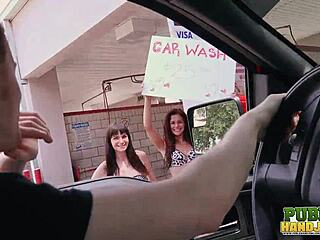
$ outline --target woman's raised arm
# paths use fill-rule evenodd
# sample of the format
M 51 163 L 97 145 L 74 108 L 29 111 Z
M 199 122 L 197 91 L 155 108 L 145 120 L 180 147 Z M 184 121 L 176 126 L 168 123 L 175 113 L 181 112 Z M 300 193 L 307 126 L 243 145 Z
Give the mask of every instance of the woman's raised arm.
M 145 100 L 143 117 L 143 121 L 144 127 L 150 140 L 155 146 L 159 152 L 161 152 L 163 156 L 165 153 L 165 143 L 161 136 L 160 135 L 153 126 L 152 123 L 151 103 L 151 101 L 152 97 L 148 96 L 145 96 Z

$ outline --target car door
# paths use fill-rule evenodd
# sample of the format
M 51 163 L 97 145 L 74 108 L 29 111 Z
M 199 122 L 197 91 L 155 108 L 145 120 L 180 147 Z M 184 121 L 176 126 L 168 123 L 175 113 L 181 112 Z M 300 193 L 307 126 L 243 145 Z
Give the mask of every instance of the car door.
M 247 104 L 249 110 L 261 102 L 265 97 L 271 93 L 280 93 L 288 91 L 302 76 L 314 67 L 316 63 L 265 22 L 252 9 L 253 5 L 247 4 L 243 1 L 226 1 L 222 0 L 208 1 L 203 0 L 195 1 L 174 0 L 162 1 L 148 1 L 132 0 L 136 3 L 158 12 L 180 23 L 213 45 L 227 54 L 242 65 L 246 67 L 246 82 Z M 200 236 L 195 239 L 255 239 L 252 219 L 251 198 L 252 178 L 251 174 L 247 180 L 234 205 L 226 217 L 218 232 Z

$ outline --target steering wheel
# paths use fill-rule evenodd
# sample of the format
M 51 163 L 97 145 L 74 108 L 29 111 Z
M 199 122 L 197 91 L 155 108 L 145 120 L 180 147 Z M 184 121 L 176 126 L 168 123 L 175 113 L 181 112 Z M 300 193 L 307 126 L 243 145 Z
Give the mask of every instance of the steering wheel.
M 320 65 L 306 74 L 289 90 L 280 107 L 278 112 L 275 116 L 267 129 L 265 136 L 259 147 L 254 171 L 252 197 L 253 220 L 256 238 L 261 240 L 280 239 L 286 238 L 280 232 L 280 222 L 283 218 L 283 207 L 308 206 L 318 206 L 320 203 L 320 180 L 319 182 L 320 171 L 320 133 Z M 288 131 L 293 114 L 301 110 L 299 123 L 294 130 Z

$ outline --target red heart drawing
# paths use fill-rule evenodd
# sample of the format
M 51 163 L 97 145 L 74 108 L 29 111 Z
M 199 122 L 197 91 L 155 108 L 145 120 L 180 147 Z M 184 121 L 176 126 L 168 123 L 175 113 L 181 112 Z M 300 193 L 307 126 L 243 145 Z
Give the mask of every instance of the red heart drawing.
M 164 87 L 169 88 L 170 88 L 170 83 L 166 83 L 165 82 Z

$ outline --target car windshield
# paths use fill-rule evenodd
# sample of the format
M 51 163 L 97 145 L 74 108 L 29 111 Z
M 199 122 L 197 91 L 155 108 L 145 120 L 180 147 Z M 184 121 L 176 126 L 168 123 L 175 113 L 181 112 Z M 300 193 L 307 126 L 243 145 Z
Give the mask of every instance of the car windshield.
M 63 25 L 56 21 L 56 15 L 52 14 L 42 25 L 34 24 L 43 12 L 36 2 L 31 1 L 11 19 L 21 77 L 35 86 L 32 94 L 40 94 L 39 88 L 44 93 L 31 103 L 36 104 L 38 111 L 48 115 L 45 119 L 50 119 L 52 128 L 65 131 L 60 134 L 65 138 L 57 148 L 62 155 L 53 158 L 66 159 L 66 180 L 62 175 L 56 175 L 64 169 L 61 164 L 55 165 L 56 169 L 51 165 L 43 175 L 50 176 L 59 183 L 66 183 L 72 179 L 71 170 L 77 180 L 89 179 L 97 167 L 106 160 L 106 130 L 113 123 L 120 123 L 129 128 L 133 148 L 147 153 L 158 181 L 169 177 L 167 166 L 164 165 L 164 157 L 150 141 L 144 127 L 143 118 L 144 96 L 153 96 L 151 114 L 152 123 L 160 136 L 164 135 L 164 122 L 166 114 L 173 109 L 188 110 L 191 106 L 229 97 L 238 98 L 244 111 L 247 107 L 246 84 L 246 74 L 254 68 L 253 60 L 257 60 L 255 55 L 245 49 L 229 51 L 229 56 L 216 47 L 223 47 L 223 44 L 212 45 L 202 39 L 183 25 L 184 21 L 178 22 L 165 16 L 136 4 L 126 1 L 114 1 L 115 5 L 106 4 L 85 6 L 80 4 L 77 8 L 83 7 L 83 15 L 77 15 L 79 22 L 65 8 Z M 223 134 L 233 123 L 235 116 L 225 121 L 226 107 L 219 111 L 215 111 L 215 117 L 221 117 L 220 124 L 209 121 L 210 111 L 206 109 L 206 115 L 195 116 L 195 121 L 202 121 L 197 130 L 191 133 L 197 133 L 197 145 L 202 152 L 223 138 Z M 265 19 L 275 27 L 286 25 L 291 26 L 295 40 L 289 35 L 285 35 L 289 40 L 298 42 L 300 46 L 314 46 L 313 42 L 308 45 L 304 40 L 308 37 L 315 36 L 315 32 L 309 31 L 307 36 L 296 30 L 297 23 L 294 18 L 279 18 L 283 8 L 290 13 L 290 6 L 296 2 L 277 1 L 263 14 Z M 48 159 L 53 155 L 48 153 L 34 162 L 35 167 L 56 161 Z M 46 33 L 48 28 L 54 35 L 61 36 L 61 41 L 56 41 Z M 169 128 L 179 136 L 186 125 L 186 120 L 182 128 Z M 40 2 L 41 7 L 51 13 L 51 8 Z M 133 177 L 139 175 L 135 170 L 125 176 Z M 246 66 L 248 69 L 234 61 L 231 56 Z M 89 7 L 94 14 L 84 14 Z M 189 155 L 191 147 L 182 152 Z M 49 96 L 56 108 L 50 105 Z M 59 7 L 53 0 L 52 7 Z M 77 29 L 70 23 L 77 22 Z M 48 79 L 52 79 L 52 85 L 47 83 Z M 63 119 L 55 119 L 56 116 L 63 116 Z M 26 96 L 26 107 L 30 102 Z M 269 61 L 262 59 L 261 64 Z M 42 39 L 36 43 L 33 39 Z M 287 29 L 283 26 L 279 31 Z M 176 154 L 181 159 L 183 155 Z M 56 96 L 52 94 L 54 88 Z M 67 169 L 72 165 L 74 169 Z
M 320 61 L 320 25 L 318 24 L 320 20 L 319 10 L 320 8 L 320 2 L 311 0 L 300 1 L 294 0 L 281 0 L 264 16 L 264 20 L 274 28 L 291 42 L 294 44 L 316 62 L 319 63 Z

